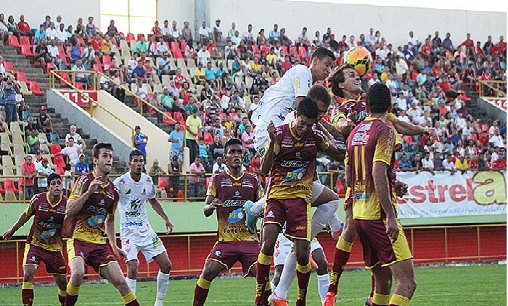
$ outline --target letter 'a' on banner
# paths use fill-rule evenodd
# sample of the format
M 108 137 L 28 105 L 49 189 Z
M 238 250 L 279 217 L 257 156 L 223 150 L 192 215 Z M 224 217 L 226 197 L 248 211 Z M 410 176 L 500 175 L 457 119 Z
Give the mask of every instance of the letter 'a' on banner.
M 505 215 L 507 199 L 506 184 L 506 171 L 468 171 L 463 174 L 457 172 L 453 175 L 447 171 L 437 171 L 433 173 L 423 171 L 416 174 L 412 172 L 397 172 L 397 180 L 408 184 L 408 194 L 401 199 L 399 197 L 397 208 L 400 218 L 420 218 L 481 215 Z

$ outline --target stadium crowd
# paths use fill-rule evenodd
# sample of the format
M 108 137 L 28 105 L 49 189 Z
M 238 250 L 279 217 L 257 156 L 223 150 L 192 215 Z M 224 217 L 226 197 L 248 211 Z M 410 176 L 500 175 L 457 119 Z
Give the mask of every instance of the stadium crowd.
M 298 64 L 308 64 L 313 50 L 319 46 L 330 48 L 337 56 L 337 64 L 341 63 L 346 52 L 356 46 L 363 46 L 370 51 L 373 59 L 372 70 L 362 78 L 364 90 L 374 83 L 382 82 L 391 90 L 395 114 L 402 120 L 423 126 L 434 127 L 440 139 L 434 142 L 428 137 L 404 137 L 403 150 L 397 154 L 397 168 L 402 171 L 420 171 L 486 169 L 506 169 L 506 126 L 500 126 L 498 121 L 488 124 L 468 114 L 466 105 L 472 99 L 466 95 L 466 90 L 476 88 L 478 80 L 493 80 L 506 81 L 506 43 L 502 35 L 496 43 L 490 35 L 485 42 L 474 41 L 468 33 L 462 42 L 453 41 L 449 32 L 443 39 L 440 32 L 426 35 L 421 41 L 411 30 L 405 45 L 395 46 L 385 40 L 380 32 L 371 28 L 359 37 L 334 34 L 330 27 L 323 35 L 317 30 L 313 36 L 305 26 L 294 40 L 286 35 L 286 29 L 274 24 L 273 29 L 255 29 L 250 23 L 245 31 L 237 28 L 234 21 L 227 31 L 218 18 L 212 27 L 203 22 L 195 36 L 188 21 L 180 28 L 176 21 L 164 20 L 161 27 L 156 20 L 148 35 L 120 32 L 113 19 L 105 31 L 101 31 L 90 16 L 85 23 L 80 17 L 74 27 L 58 15 L 54 21 L 49 15 L 34 31 L 21 14 L 17 23 L 11 15 L 6 22 L 0 13 L 0 32 L 2 40 L 6 43 L 15 37 L 20 43 L 26 36 L 33 44 L 34 60 L 47 70 L 101 71 L 108 77 L 100 77 L 100 86 L 123 102 L 128 89 L 163 112 L 157 114 L 159 123 L 175 125 L 167 140 L 172 143 L 169 165 L 153 165 L 153 173 L 180 173 L 184 141 L 191 153 L 191 173 L 198 174 L 223 171 L 225 167 L 221 160 L 224 143 L 232 136 L 242 140 L 245 151 L 244 167 L 256 173 L 260 159 L 255 152 L 253 142 L 253 127 L 250 118 L 265 90 L 276 82 L 291 67 Z M 17 97 L 19 117 L 27 122 L 27 131 L 34 129 L 47 133 L 48 139 L 54 136 L 49 119 L 45 119 L 45 110 L 41 108 L 41 118 L 32 118 L 18 91 L 12 92 L 9 87 L 13 79 L 3 79 L 5 68 L 0 55 L 0 71 L 6 114 L 2 119 L 9 123 L 15 119 L 8 102 Z M 319 156 L 319 171 L 334 171 L 343 167 L 326 156 Z M 26 132 L 31 154 L 40 150 L 36 132 Z M 85 72 L 77 72 L 75 80 L 83 86 L 91 86 L 93 81 Z M 78 155 L 74 154 L 72 163 L 76 164 Z M 340 98 L 333 103 L 340 104 Z

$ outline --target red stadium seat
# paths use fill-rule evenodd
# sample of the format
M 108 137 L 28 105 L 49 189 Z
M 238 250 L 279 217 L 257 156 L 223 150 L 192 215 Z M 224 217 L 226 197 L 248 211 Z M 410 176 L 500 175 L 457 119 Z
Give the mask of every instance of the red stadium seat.
M 141 33 L 138 33 L 137 36 L 137 41 L 140 41 L 142 37 L 145 37 L 145 35 Z
M 15 185 L 15 183 L 13 179 L 5 179 L 4 182 L 4 190 L 7 191 L 13 191 L 14 193 L 19 194 L 19 190 Z
M 27 46 L 31 45 L 30 40 L 30 38 L 26 36 L 21 36 L 20 39 L 20 44 L 21 46 L 25 45 Z
M 183 39 L 180 43 L 180 50 L 183 52 L 185 52 L 185 49 L 187 45 L 187 42 L 184 40 Z
M 36 81 L 32 81 L 31 83 L 30 81 L 30 90 L 34 95 L 39 96 L 44 96 L 44 92 L 41 91 L 39 85 Z
M 344 197 L 345 193 L 345 189 L 343 185 L 340 177 L 337 177 L 336 186 L 337 192 L 340 197 Z
M 112 64 L 111 57 L 108 55 L 104 55 L 102 59 L 103 66 L 104 65 L 110 65 Z
M 12 62 L 6 61 L 4 61 L 4 67 L 6 71 L 12 72 L 14 71 L 14 67 Z
M 57 70 L 57 74 L 61 76 L 60 83 L 60 84 L 69 86 L 72 82 L 68 73 L 62 72 L 58 72 Z
M 21 45 L 21 55 L 28 57 L 34 57 L 34 54 L 32 46 L 28 45 Z
M 95 71 L 103 73 L 102 65 L 99 63 L 98 64 L 94 64 L 93 67 L 93 68 Z
M 59 155 L 62 150 L 61 146 L 58 144 L 52 144 L 50 148 L 50 153 L 54 155 Z
M 26 74 L 24 72 L 18 71 L 16 74 L 16 78 L 18 81 L 22 81 L 26 83 L 28 83 L 29 82 L 26 77 Z
M 129 44 L 132 40 L 135 40 L 135 37 L 133 33 L 127 33 L 126 40 Z
M 16 36 L 14 35 L 9 35 L 8 38 L 8 45 L 18 48 L 21 46 Z

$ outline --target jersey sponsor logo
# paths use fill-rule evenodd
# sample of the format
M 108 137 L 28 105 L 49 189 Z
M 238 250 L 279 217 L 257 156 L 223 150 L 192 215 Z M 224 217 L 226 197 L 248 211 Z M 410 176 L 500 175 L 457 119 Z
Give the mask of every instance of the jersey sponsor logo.
M 152 237 L 152 245 L 153 249 L 156 249 L 162 246 L 162 242 L 159 237 L 155 235 L 155 236 Z
M 46 230 L 44 231 L 40 234 L 40 238 L 44 239 L 48 239 L 52 237 L 57 233 L 57 229 L 53 228 L 53 229 Z
M 272 212 L 271 210 L 267 212 L 266 217 L 267 218 L 274 218 L 275 216 L 273 212 L 273 210 Z
M 226 207 L 243 207 L 244 203 L 245 205 L 245 200 L 225 200 L 227 201 L 223 202 L 222 207 L 228 208 Z
M 307 227 L 305 226 L 298 226 L 294 229 L 298 231 L 305 230 L 306 230 Z
M 370 135 L 366 133 L 355 133 L 351 141 L 351 145 L 355 146 L 359 146 L 366 145 L 368 142 Z
M 366 201 L 370 198 L 370 194 L 368 193 L 355 193 L 354 196 L 354 200 L 357 201 Z
M 145 224 L 141 221 L 130 221 L 126 223 L 125 222 L 125 226 L 129 227 L 130 226 L 136 226 L 141 227 Z
M 222 254 L 220 250 L 216 250 L 214 253 L 215 256 L 221 258 L 222 256 Z
M 357 132 L 366 132 L 370 130 L 372 126 L 372 122 L 364 124 L 363 124 L 358 128 Z
M 284 180 L 287 183 L 300 181 L 305 175 L 307 171 L 305 167 L 303 167 L 289 172 L 288 171 Z
M 128 188 L 124 190 L 124 194 L 130 194 L 131 193 L 131 189 L 129 188 Z
M 309 162 L 309 161 L 288 160 L 285 160 L 280 163 L 281 168 L 282 167 L 287 168 L 303 168 L 308 166 Z
M 140 208 L 141 204 L 141 199 L 135 199 L 130 201 L 130 206 L 131 210 L 138 210 Z
M 228 221 L 228 223 L 232 224 L 236 223 L 240 221 L 244 218 L 244 215 L 243 208 L 239 208 L 229 213 L 227 221 Z

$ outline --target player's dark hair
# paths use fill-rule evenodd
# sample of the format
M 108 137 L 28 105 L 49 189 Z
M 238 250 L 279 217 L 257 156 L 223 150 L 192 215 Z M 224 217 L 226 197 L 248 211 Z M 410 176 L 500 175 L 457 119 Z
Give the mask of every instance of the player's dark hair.
M 113 151 L 113 147 L 112 144 L 108 143 L 102 143 L 102 142 L 94 145 L 92 149 L 92 156 L 95 158 L 99 158 L 99 153 L 101 149 L 105 149 Z
M 331 91 L 336 97 L 340 97 L 343 98 L 344 96 L 343 90 L 339 87 L 339 83 L 343 83 L 345 80 L 344 72 L 343 71 L 348 68 L 354 69 L 351 65 L 345 64 L 343 64 L 335 69 L 327 79 L 328 85 Z
M 59 174 L 53 173 L 48 176 L 47 181 L 48 186 L 50 185 L 53 180 L 62 180 L 61 176 Z
M 336 59 L 336 58 L 334 54 L 331 50 L 324 47 L 319 47 L 313 52 L 311 60 L 317 57 L 317 58 L 321 60 L 327 57 L 330 57 L 334 62 Z
M 304 116 L 310 119 L 317 119 L 319 114 L 319 110 L 316 103 L 313 99 L 309 98 L 306 98 L 300 102 L 297 107 L 296 111 L 298 116 Z
M 371 113 L 383 113 L 387 112 L 391 104 L 391 96 L 389 88 L 385 85 L 380 83 L 376 83 L 370 87 L 367 93 L 366 103 L 369 107 Z
M 307 97 L 312 99 L 317 102 L 318 101 L 320 101 L 326 104 L 326 106 L 329 106 L 331 101 L 331 97 L 328 91 L 324 86 L 317 84 L 311 87 L 307 95 Z
M 140 150 L 136 149 L 135 149 L 131 151 L 129 155 L 129 162 L 132 161 L 133 157 L 136 156 L 144 156 L 144 155 Z
M 236 138 L 232 138 L 228 140 L 224 146 L 224 155 L 227 154 L 228 150 L 228 147 L 234 145 L 238 145 L 242 146 L 242 141 L 240 139 Z

